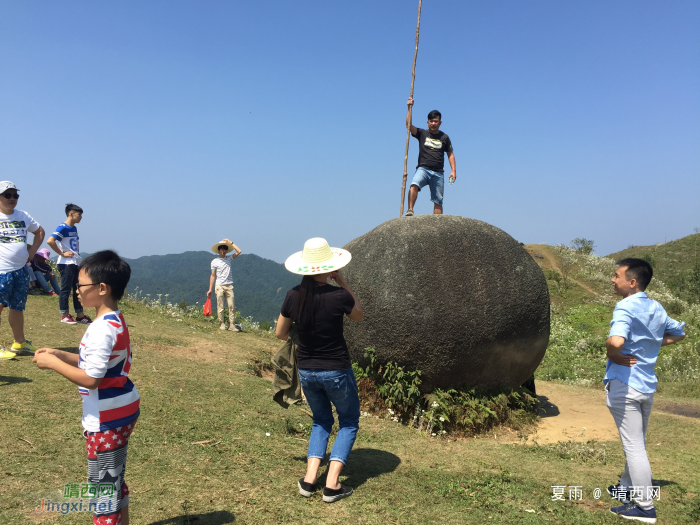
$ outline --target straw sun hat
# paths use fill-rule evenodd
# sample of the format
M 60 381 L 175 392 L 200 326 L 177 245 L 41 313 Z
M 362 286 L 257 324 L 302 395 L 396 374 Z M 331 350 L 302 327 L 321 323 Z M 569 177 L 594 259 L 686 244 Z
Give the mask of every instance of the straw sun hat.
M 298 252 L 292 255 L 286 260 L 285 265 L 286 269 L 294 274 L 307 275 L 326 273 L 338 270 L 348 264 L 351 259 L 351 254 L 346 250 L 339 248 L 331 248 L 325 239 L 321 238 L 312 238 L 305 242 L 303 251 Z
M 229 252 L 233 251 L 233 244 L 222 240 L 222 241 L 217 243 L 212 246 L 212 250 L 213 252 L 218 254 L 218 247 L 223 245 L 227 246 L 227 252 Z

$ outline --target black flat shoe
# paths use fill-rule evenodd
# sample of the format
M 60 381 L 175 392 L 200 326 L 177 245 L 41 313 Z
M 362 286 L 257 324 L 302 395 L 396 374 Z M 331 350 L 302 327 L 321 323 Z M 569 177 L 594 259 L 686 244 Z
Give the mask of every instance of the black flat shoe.
M 335 490 L 325 487 L 323 493 L 323 501 L 327 503 L 331 503 L 350 496 L 353 492 L 353 488 L 346 486 L 341 484 L 340 489 Z
M 304 478 L 301 478 L 298 482 L 299 493 L 303 496 L 308 498 L 312 496 L 315 491 L 319 490 L 317 484 L 311 484 L 304 481 Z

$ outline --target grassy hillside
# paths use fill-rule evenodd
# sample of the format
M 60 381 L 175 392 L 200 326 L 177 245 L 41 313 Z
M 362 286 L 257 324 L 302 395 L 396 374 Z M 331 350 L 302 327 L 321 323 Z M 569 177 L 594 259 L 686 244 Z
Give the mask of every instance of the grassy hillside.
M 652 264 L 656 276 L 666 284 L 670 290 L 687 300 L 700 301 L 700 233 L 676 240 L 649 246 L 632 246 L 626 249 L 609 255 L 611 259 L 618 260 L 628 257 L 643 258 Z
M 152 299 L 169 294 L 167 300 L 172 303 L 186 302 L 193 305 L 197 303 L 201 306 L 206 301 L 206 292 L 209 286 L 210 264 L 215 254 L 207 252 L 187 252 L 179 254 L 158 256 L 147 256 L 136 259 L 127 259 L 132 269 L 132 276 L 129 285 L 130 293 L 137 287 L 145 294 L 150 294 Z M 232 262 L 232 271 L 236 308 L 246 317 L 251 316 L 257 321 L 271 321 L 277 319 L 281 304 L 288 290 L 299 283 L 301 278 L 287 272 L 282 264 L 251 254 L 242 254 Z M 213 293 L 211 302 L 216 303 Z
M 216 325 L 193 318 L 184 322 L 139 304 L 120 304 L 129 325 L 134 359 L 130 375 L 141 395 L 141 414 L 130 442 L 126 477 L 130 490 L 131 524 L 138 525 L 317 523 L 400 524 L 613 524 L 621 522 L 607 510 L 613 502 L 607 496 L 597 499 L 593 492 L 616 481 L 624 461 L 620 441 L 534 445 L 501 442 L 502 434 L 455 440 L 455 436 L 431 437 L 385 418 L 362 417 L 355 447 L 340 480 L 356 489 L 351 497 L 328 506 L 317 494 L 309 499 L 299 496 L 296 484 L 305 471 L 310 419 L 298 406 L 286 410 L 271 401 L 271 383 L 252 374 L 248 363 L 262 355 L 270 356 L 279 346 L 270 336 L 217 331 Z M 76 386 L 53 372 L 39 370 L 27 356 L 0 362 L 0 445 L 2 496 L 0 500 L 0 524 L 9 525 L 32 523 L 83 524 L 91 521 L 87 513 L 35 514 L 42 497 L 61 502 L 65 483 L 86 483 L 85 444 L 80 425 L 80 399 Z M 649 423 L 648 448 L 662 494 L 656 506 L 663 523 L 695 523 L 700 517 L 697 441 L 698 420 L 655 411 Z M 28 297 L 26 328 L 36 344 L 74 350 L 87 327 L 61 324 L 56 318 L 57 299 L 49 297 Z M 581 486 L 582 500 L 570 500 L 567 487 L 564 501 L 552 501 L 553 485 Z M 8 326 L 3 324 L 0 341 L 7 346 L 11 341 Z M 588 401 L 584 388 L 570 387 L 584 405 Z
M 614 295 L 610 279 L 616 269 L 615 260 L 626 255 L 640 256 L 646 253 L 643 248 L 638 252 L 622 252 L 611 257 L 599 257 L 581 254 L 569 249 L 561 249 L 545 245 L 526 245 L 525 247 L 542 269 L 547 279 L 552 307 L 552 326 L 549 346 L 542 362 L 535 374 L 537 379 L 599 387 L 604 376 L 607 359 L 605 345 L 614 306 L 620 298 Z M 663 268 L 687 269 L 689 265 L 681 266 L 680 261 L 686 257 L 693 241 L 692 237 L 674 241 L 675 246 L 665 250 L 659 249 L 654 253 L 655 265 L 659 269 L 647 291 L 650 297 L 659 301 L 672 317 L 686 322 L 687 338 L 679 344 L 662 348 L 656 371 L 659 378 L 659 391 L 689 397 L 700 397 L 700 304 L 686 300 L 667 286 L 663 279 Z

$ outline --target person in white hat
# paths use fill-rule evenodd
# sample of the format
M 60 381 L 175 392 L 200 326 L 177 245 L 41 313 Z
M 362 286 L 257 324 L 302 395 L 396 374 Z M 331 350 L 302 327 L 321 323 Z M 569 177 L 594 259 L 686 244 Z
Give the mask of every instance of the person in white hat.
M 221 330 L 226 330 L 224 311 L 224 304 L 228 301 L 229 315 L 229 330 L 236 331 L 241 330 L 234 325 L 235 313 L 235 306 L 234 295 L 231 272 L 231 261 L 241 254 L 241 250 L 229 239 L 224 239 L 212 246 L 212 251 L 220 256 L 212 260 L 211 265 L 210 285 L 206 296 L 210 298 L 214 284 L 217 304 L 217 312 Z
M 26 265 L 33 258 L 44 239 L 45 231 L 27 212 L 15 209 L 19 198 L 18 188 L 10 181 L 0 181 L 0 315 L 5 307 L 9 307 L 9 322 L 14 336 L 13 351 L 7 351 L 0 345 L 0 359 L 11 359 L 18 353 L 32 355 L 36 349 L 24 336 L 24 312 L 29 286 L 29 276 Z M 34 234 L 32 245 L 27 245 L 27 232 Z
M 323 497 L 324 502 L 330 503 L 352 495 L 353 489 L 339 483 L 338 479 L 342 469 L 347 462 L 359 428 L 360 407 L 357 386 L 343 332 L 343 320 L 345 315 L 354 321 L 361 321 L 364 315 L 359 301 L 339 270 L 352 260 L 349 252 L 339 248 L 331 248 L 324 238 L 312 238 L 305 243 L 304 250 L 289 257 L 284 264 L 290 272 L 304 276 L 300 285 L 289 291 L 283 303 L 276 328 L 276 337 L 286 341 L 294 321 L 298 331 L 297 361 L 300 381 L 305 395 L 314 415 L 308 450 L 306 475 L 297 482 L 301 496 L 310 497 L 317 489 L 318 470 L 325 455 L 334 420 L 331 403 L 335 408 L 338 415 L 339 428 L 331 453 Z M 327 284 L 328 278 L 334 280 L 339 286 Z

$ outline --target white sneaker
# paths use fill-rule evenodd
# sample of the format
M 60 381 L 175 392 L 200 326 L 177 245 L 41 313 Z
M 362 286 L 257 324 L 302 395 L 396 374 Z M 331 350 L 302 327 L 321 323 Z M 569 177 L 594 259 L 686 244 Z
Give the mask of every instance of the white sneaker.
M 230 331 L 240 332 L 241 331 L 239 327 L 233 324 L 231 324 L 229 328 Z
M 226 327 L 224 323 L 221 323 L 220 326 L 220 328 L 218 329 L 222 330 L 226 330 Z

